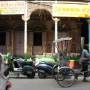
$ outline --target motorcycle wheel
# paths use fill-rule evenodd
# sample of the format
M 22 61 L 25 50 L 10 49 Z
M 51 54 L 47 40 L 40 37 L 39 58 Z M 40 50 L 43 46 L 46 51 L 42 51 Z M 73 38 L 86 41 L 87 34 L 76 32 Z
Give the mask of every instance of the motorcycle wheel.
M 41 79 L 46 78 L 46 74 L 47 73 L 43 72 L 38 71 L 38 77 Z
M 35 72 L 31 72 L 33 73 L 29 75 L 28 73 L 27 76 L 29 78 L 34 78 L 35 76 Z

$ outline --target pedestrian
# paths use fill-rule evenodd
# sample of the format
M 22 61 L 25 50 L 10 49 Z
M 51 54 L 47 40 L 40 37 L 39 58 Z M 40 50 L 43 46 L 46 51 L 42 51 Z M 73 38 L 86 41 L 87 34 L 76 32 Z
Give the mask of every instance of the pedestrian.
M 84 72 L 84 76 L 83 81 L 86 82 L 87 81 L 86 78 L 88 74 L 88 63 L 90 58 L 90 54 L 88 50 L 88 46 L 86 45 L 84 45 L 84 49 L 83 47 L 80 60 L 81 62 L 82 70 L 80 71 Z

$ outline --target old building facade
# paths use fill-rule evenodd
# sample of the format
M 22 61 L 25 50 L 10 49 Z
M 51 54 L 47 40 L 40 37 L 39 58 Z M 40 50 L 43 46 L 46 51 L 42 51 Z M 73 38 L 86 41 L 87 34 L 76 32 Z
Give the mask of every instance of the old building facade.
M 27 25 L 27 54 L 32 55 L 48 53 L 51 53 L 52 51 L 52 43 L 55 37 L 55 20 L 52 15 L 52 6 L 53 2 L 34 2 L 27 2 L 27 7 L 28 9 L 27 14 L 28 18 Z M 24 55 L 24 28 L 25 21 L 22 14 L 10 15 L 2 15 L 1 13 L 0 18 L 0 52 L 5 53 L 9 52 L 13 54 L 11 55 L 17 55 L 21 56 Z M 88 35 L 87 34 L 88 30 L 88 26 L 87 19 L 76 18 L 72 18 L 68 17 L 69 18 L 62 17 L 58 17 L 58 38 L 65 37 L 72 37 L 72 39 L 68 47 L 69 47 L 71 52 L 76 52 L 74 53 L 80 52 L 81 46 L 81 37 L 83 37 L 85 38 L 85 42 L 87 45 L 87 40 Z

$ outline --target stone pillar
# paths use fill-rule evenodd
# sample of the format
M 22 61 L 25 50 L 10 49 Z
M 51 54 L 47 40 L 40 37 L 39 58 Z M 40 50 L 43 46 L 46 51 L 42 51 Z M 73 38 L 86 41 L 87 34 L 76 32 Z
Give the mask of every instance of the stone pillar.
M 27 22 L 29 19 L 28 12 L 27 3 L 24 5 L 26 5 L 25 8 L 25 13 L 22 17 L 22 18 L 24 21 L 24 54 L 27 54 Z
M 58 23 L 59 19 L 57 18 L 52 19 L 55 21 L 55 41 L 58 39 Z M 58 48 L 57 42 L 55 42 L 55 49 L 55 53 L 59 53 L 58 52 L 57 46 Z
M 90 53 L 90 19 L 88 19 L 88 39 L 89 51 Z

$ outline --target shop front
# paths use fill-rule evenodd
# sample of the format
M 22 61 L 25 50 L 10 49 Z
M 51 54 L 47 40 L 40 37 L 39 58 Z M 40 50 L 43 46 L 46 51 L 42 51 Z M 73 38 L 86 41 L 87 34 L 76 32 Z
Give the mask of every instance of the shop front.
M 16 2 L 12 5 L 14 12 L 11 11 L 9 5 L 12 1 L 10 1 L 8 2 L 6 1 L 7 4 L 9 9 L 5 9 L 6 6 L 4 5 L 2 10 L 1 6 L 0 8 L 0 52 L 5 53 L 9 52 L 16 56 L 23 56 L 24 54 L 35 55 L 41 55 L 47 53 L 51 53 L 52 51 L 52 42 L 57 39 L 63 37 L 72 37 L 72 40 L 69 47 L 71 52 L 80 52 L 81 46 L 81 41 L 82 23 L 84 24 L 81 19 L 80 17 L 73 17 L 67 16 L 69 17 L 64 16 L 60 16 L 63 11 L 61 12 L 59 13 L 58 11 L 58 9 L 62 9 L 59 7 L 58 6 L 55 15 L 54 15 L 52 11 L 53 10 L 52 3 L 48 4 L 48 5 L 44 3 L 39 2 L 37 3 L 27 2 L 23 1 L 22 3 L 24 4 L 17 4 L 16 1 L 14 1 L 12 2 Z M 54 51 L 57 52 L 57 48 L 54 48 Z M 74 9 L 74 14 L 78 11 Z M 20 11 L 22 8 L 22 12 L 17 12 L 15 11 Z M 67 9 L 69 9 L 69 13 L 71 12 L 70 10 L 71 7 Z M 14 7 L 16 5 L 16 3 L 18 8 Z M 18 5 L 21 5 L 21 7 L 18 7 Z M 65 7 L 63 10 L 67 11 L 66 10 Z M 63 14 L 66 15 L 70 15 L 68 14 Z M 1 3 L 4 4 L 5 4 L 6 3 Z M 5 11 L 9 10 L 8 11 L 8 12 Z M 58 5 L 60 6 L 59 3 Z M 85 20 L 87 20 L 86 18 Z M 88 23 L 87 26 L 88 27 Z M 88 30 L 88 28 L 86 29 Z

